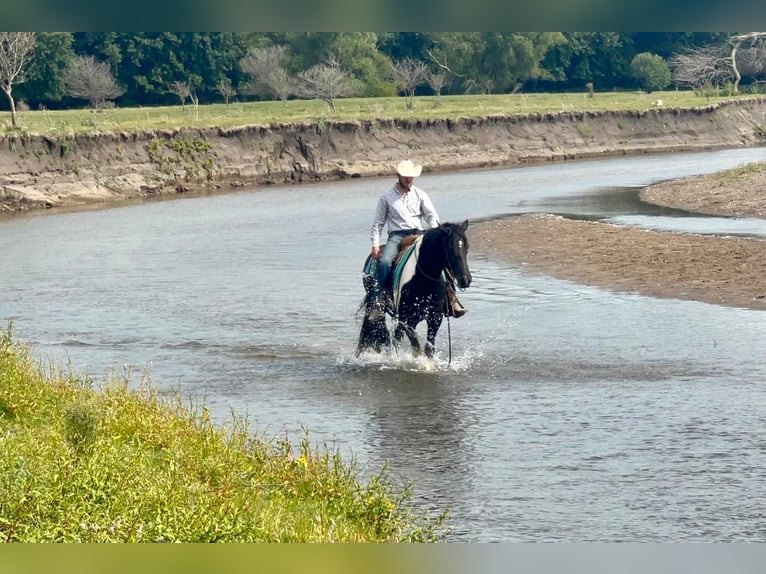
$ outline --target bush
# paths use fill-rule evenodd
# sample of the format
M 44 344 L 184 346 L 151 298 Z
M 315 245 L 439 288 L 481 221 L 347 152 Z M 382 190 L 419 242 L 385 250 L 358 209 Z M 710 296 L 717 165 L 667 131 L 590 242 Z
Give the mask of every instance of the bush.
M 638 83 L 643 90 L 650 92 L 663 89 L 669 85 L 671 81 L 671 75 L 670 68 L 662 57 L 655 54 L 644 52 L 635 56 L 631 62 L 630 67 L 631 75 Z

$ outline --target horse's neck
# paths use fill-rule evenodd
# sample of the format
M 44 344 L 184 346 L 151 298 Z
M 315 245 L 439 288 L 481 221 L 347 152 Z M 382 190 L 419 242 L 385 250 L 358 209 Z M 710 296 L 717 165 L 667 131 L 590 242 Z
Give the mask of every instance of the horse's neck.
M 418 259 L 418 265 L 424 273 L 433 277 L 437 277 L 445 268 L 447 264 L 443 247 L 438 238 L 434 239 L 424 237 L 423 237 Z

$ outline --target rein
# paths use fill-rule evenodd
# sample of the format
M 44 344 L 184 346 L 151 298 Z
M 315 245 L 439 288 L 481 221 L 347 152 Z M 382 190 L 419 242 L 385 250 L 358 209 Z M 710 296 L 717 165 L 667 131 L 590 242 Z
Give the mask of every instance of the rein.
M 451 326 L 449 313 L 445 313 L 447 320 L 448 344 L 448 366 L 451 366 L 452 354 Z M 420 265 L 420 258 L 418 257 L 416 264 L 416 270 L 429 280 L 433 282 L 440 281 L 441 279 L 441 270 L 438 274 L 438 277 L 434 278 L 424 271 Z M 444 252 L 446 265 L 441 269 L 448 271 L 452 276 L 456 275 L 449 264 L 449 255 L 448 257 L 446 242 L 442 240 L 442 245 Z
M 441 269 L 435 278 L 424 271 L 420 264 L 420 259 L 419 255 L 416 264 L 416 270 L 418 271 L 429 280 L 433 282 L 440 281 L 441 279 Z M 450 272 L 454 276 L 455 274 L 450 265 L 447 250 L 446 242 L 442 240 L 442 245 L 445 257 L 445 262 L 448 262 L 442 269 Z

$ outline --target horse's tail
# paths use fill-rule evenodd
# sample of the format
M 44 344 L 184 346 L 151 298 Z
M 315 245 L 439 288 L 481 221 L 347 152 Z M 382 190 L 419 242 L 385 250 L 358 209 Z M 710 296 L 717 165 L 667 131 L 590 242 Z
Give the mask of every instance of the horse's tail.
M 372 306 L 373 298 L 373 291 L 368 291 L 358 310 L 363 313 L 363 319 L 356 351 L 355 355 L 358 356 L 363 352 L 371 350 L 379 352 L 390 346 L 390 334 L 387 328 L 385 314 L 376 320 L 370 320 L 369 315 Z

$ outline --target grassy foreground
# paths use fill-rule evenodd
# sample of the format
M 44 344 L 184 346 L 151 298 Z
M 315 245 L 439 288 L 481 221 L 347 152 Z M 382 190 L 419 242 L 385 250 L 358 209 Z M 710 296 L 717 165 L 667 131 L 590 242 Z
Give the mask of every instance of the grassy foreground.
M 409 491 L 396 495 L 382 472 L 363 484 L 352 464 L 345 463 L 337 452 L 311 450 L 306 438 L 296 454 L 288 442 L 270 442 L 253 438 L 242 420 L 220 428 L 211 423 L 206 408 L 185 408 L 180 399 L 164 400 L 153 389 L 130 390 L 126 381 L 113 381 L 98 389 L 72 373 L 44 372 L 25 346 L 15 341 L 10 330 L 0 334 L 0 542 L 292 542 L 435 541 L 443 537 L 443 517 L 416 516 L 407 505 Z
M 97 111 L 87 110 L 31 110 L 19 112 L 19 128 L 11 129 L 9 114 L 0 115 L 0 134 L 31 133 L 62 137 L 79 133 L 171 129 L 183 127 L 209 128 L 218 127 L 225 128 L 246 125 L 265 125 L 274 123 L 369 120 L 388 118 L 421 120 L 428 119 L 561 112 L 616 110 L 643 111 L 661 106 L 668 108 L 694 108 L 736 99 L 753 99 L 758 96 L 702 96 L 692 91 L 647 92 L 618 92 L 596 93 L 591 98 L 585 93 L 552 93 L 431 96 L 415 97 L 411 109 L 406 108 L 404 97 L 351 98 L 335 100 L 336 111 L 332 113 L 324 102 L 317 100 L 290 100 L 284 103 L 275 101 L 201 105 L 196 108 L 192 105 L 137 108 L 117 108 Z

